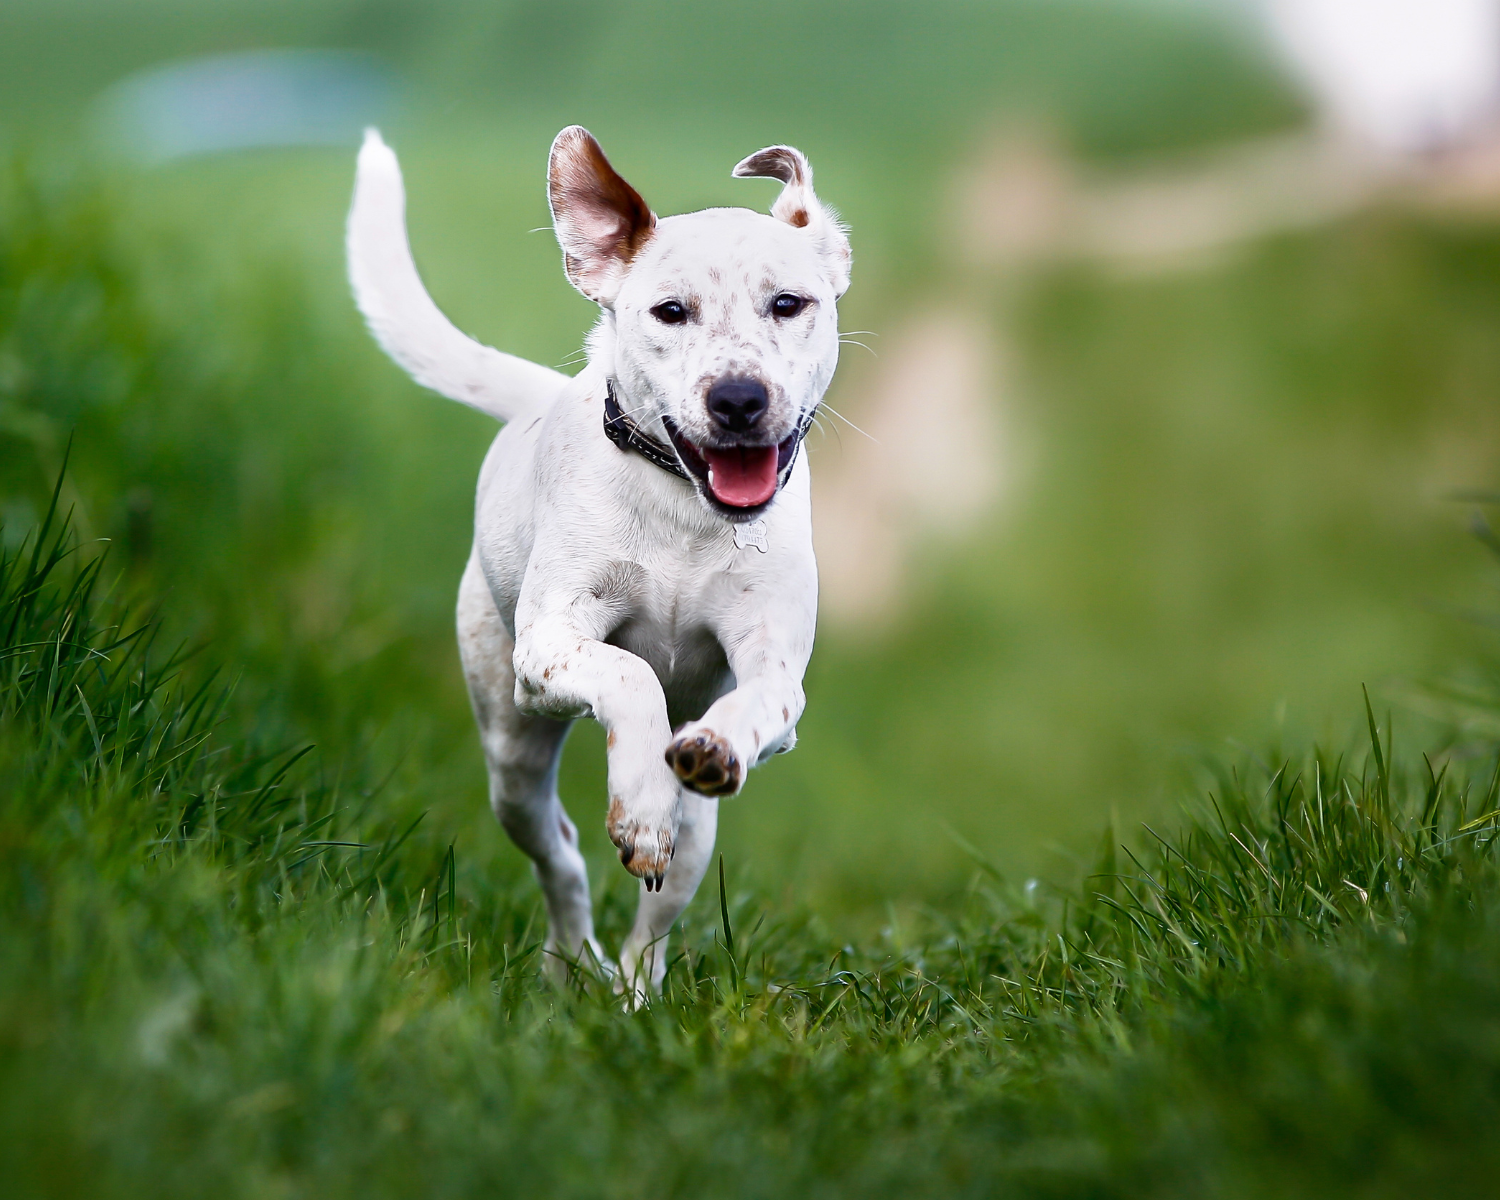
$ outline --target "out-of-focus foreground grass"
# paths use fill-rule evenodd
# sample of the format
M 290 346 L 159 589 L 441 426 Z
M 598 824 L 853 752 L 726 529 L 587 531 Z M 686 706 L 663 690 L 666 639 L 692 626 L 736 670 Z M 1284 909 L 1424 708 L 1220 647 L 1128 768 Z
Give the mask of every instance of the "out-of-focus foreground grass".
M 460 325 L 493 344 L 554 364 L 574 356 L 591 312 L 562 282 L 541 188 L 547 140 L 564 122 L 586 122 L 659 211 L 770 200 L 769 186 L 729 181 L 727 167 L 755 145 L 792 140 L 812 153 L 820 188 L 853 225 L 858 265 L 843 324 L 874 331 L 875 359 L 852 347 L 831 401 L 856 423 L 902 330 L 925 313 L 965 313 L 1004 358 L 985 401 L 999 430 L 996 498 L 963 528 L 932 531 L 904 561 L 900 595 L 878 617 L 824 621 L 798 753 L 765 768 L 725 813 L 722 848 L 759 878 L 850 916 L 954 891 L 973 867 L 949 830 L 1013 871 L 1053 869 L 1047 846 L 1077 851 L 1111 809 L 1128 818 L 1162 811 L 1201 756 L 1227 739 L 1336 734 L 1361 681 L 1379 685 L 1445 665 L 1465 634 L 1439 607 L 1469 601 L 1479 570 L 1446 492 L 1493 474 L 1500 238 L 1493 229 L 1377 211 L 1313 232 L 1275 238 L 1193 272 L 1125 277 L 1085 265 L 1007 270 L 977 265 L 957 234 L 956 182 L 1006 129 L 1045 129 L 1084 162 L 1109 166 L 1288 127 L 1302 118 L 1265 62 L 1211 21 L 1124 5 L 553 5 L 42 5 L 20 0 L 0 13 L 0 96 L 9 150 L 0 208 L 0 469 L 12 531 L 36 514 L 72 435 L 71 500 L 85 535 L 110 537 L 130 587 L 166 593 L 176 633 L 206 639 L 241 678 L 237 702 L 272 734 L 314 738 L 330 772 L 363 755 L 385 763 L 465 858 L 512 876 L 522 867 L 491 822 L 450 633 L 451 597 L 469 538 L 471 485 L 491 428 L 484 419 L 421 393 L 378 355 L 351 312 L 339 258 L 353 153 L 273 150 L 133 170 L 88 138 L 91 99 L 116 76 L 166 56 L 265 45 L 351 46 L 379 53 L 405 82 L 404 106 L 387 127 L 407 170 L 413 238 L 431 288 Z M 569 751 L 564 792 L 606 873 L 600 739 L 584 726 Z M 836 421 L 813 449 L 815 471 L 832 471 L 860 435 Z M 931 404 L 918 388 L 908 400 L 915 424 Z M 937 435 L 963 444 L 961 420 Z

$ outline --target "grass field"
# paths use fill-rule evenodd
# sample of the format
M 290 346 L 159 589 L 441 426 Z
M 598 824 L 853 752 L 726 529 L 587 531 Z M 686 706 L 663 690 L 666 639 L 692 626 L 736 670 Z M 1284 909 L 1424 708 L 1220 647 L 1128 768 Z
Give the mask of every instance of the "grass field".
M 951 237 L 954 188 L 988 138 L 1044 128 L 1084 171 L 1109 172 L 1296 125 L 1302 111 L 1262 58 L 1201 14 L 1125 2 L 753 5 L 273 4 L 16 0 L 0 11 L 0 1177 L 33 1195 L 1287 1196 L 1488 1194 L 1500 1097 L 1500 925 L 1495 858 L 1500 717 L 1491 632 L 1495 570 L 1453 494 L 1493 485 L 1500 468 L 1500 225 L 1385 207 L 1259 243 L 1189 271 L 1126 275 L 1079 263 L 1002 270 L 967 261 Z M 829 616 L 821 625 L 798 752 L 766 766 L 722 816 L 725 891 L 712 879 L 689 911 L 664 998 L 633 1014 L 593 980 L 552 991 L 537 979 L 540 908 L 528 870 L 491 818 L 450 629 L 477 468 L 493 424 L 415 389 L 373 348 L 349 305 L 339 253 L 352 150 L 267 150 L 138 168 L 91 141 L 94 97 L 122 75 L 167 57 L 267 45 L 348 47 L 380 54 L 404 87 L 387 129 L 407 170 L 416 254 L 443 307 L 481 339 L 553 364 L 574 356 L 591 312 L 561 280 L 539 184 L 549 137 L 582 119 L 660 211 L 769 199 L 726 174 L 755 145 L 796 141 L 853 229 L 858 266 L 842 324 L 883 334 L 842 366 L 832 403 L 855 419 L 912 316 L 959 308 L 1005 352 L 992 406 L 1015 477 L 996 504 L 963 529 L 924 538 L 898 605 L 879 622 Z M 579 727 L 562 778 L 615 946 L 634 898 L 603 834 L 602 738 Z M 771 44 L 799 102 L 767 104 L 758 73 L 724 69 Z M 815 471 L 838 465 L 847 429 L 811 446 Z
M 151 625 L 103 593 L 103 566 L 52 514 L 0 562 L 0 763 L 8 783 L 0 816 L 0 1163 L 16 1194 L 39 1195 L 842 1195 L 1312 1196 L 1486 1195 L 1500 1164 L 1489 1130 L 1500 1113 L 1499 756 L 1494 738 L 1470 736 L 1414 764 L 1368 707 L 1365 747 L 1237 764 L 1168 832 L 1120 849 L 1107 829 L 1097 864 L 1070 889 L 1013 888 L 981 871 L 963 905 L 843 946 L 807 911 L 725 883 L 692 908 L 661 998 L 632 1013 L 602 980 L 551 989 L 539 981 L 535 898 L 459 863 L 436 831 L 389 819 L 402 800 L 353 771 L 333 779 L 298 753 L 245 738 L 209 665 L 162 653 Z M 604 935 L 623 933 L 629 888 L 606 886 Z M 1469 695 L 1473 713 L 1495 725 L 1494 687 Z

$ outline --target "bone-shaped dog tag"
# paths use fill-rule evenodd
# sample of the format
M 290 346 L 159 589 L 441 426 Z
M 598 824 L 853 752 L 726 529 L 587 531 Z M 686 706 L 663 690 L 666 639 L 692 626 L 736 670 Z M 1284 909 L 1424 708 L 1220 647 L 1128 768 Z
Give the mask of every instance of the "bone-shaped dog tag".
M 764 519 L 757 519 L 749 522 L 737 523 L 734 527 L 735 546 L 739 549 L 745 549 L 752 546 L 763 553 L 768 552 L 767 534 L 768 526 Z

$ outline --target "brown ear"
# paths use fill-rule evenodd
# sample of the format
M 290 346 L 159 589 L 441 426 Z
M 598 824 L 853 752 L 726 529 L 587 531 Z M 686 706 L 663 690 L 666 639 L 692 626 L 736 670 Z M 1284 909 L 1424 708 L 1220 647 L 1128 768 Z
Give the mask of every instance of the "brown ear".
M 563 252 L 565 273 L 570 282 L 587 297 L 607 307 L 612 305 L 629 265 L 654 230 L 656 218 L 639 194 L 613 169 L 595 138 L 581 126 L 572 126 L 557 134 L 549 154 L 548 195 L 556 236 Z
M 826 264 L 837 295 L 842 295 L 849 285 L 852 254 L 845 229 L 833 211 L 821 203 L 814 192 L 812 168 L 804 155 L 793 147 L 778 145 L 763 149 L 741 161 L 732 172 L 736 178 L 775 178 L 785 185 L 771 209 L 772 216 L 798 228 L 805 229 L 816 242 Z

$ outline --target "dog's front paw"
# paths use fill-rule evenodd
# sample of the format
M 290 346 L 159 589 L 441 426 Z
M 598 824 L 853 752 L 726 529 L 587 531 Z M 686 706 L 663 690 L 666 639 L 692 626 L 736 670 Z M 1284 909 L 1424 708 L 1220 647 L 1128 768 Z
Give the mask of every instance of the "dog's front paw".
M 659 891 L 668 867 L 675 853 L 676 819 L 656 821 L 631 814 L 619 799 L 612 799 L 606 821 L 608 835 L 618 850 L 621 862 L 630 873 L 642 879 L 648 891 Z
M 738 791 L 744 780 L 745 768 L 726 740 L 709 730 L 685 731 L 673 741 L 666 751 L 665 759 L 684 786 L 699 793 L 710 796 L 732 795 Z

